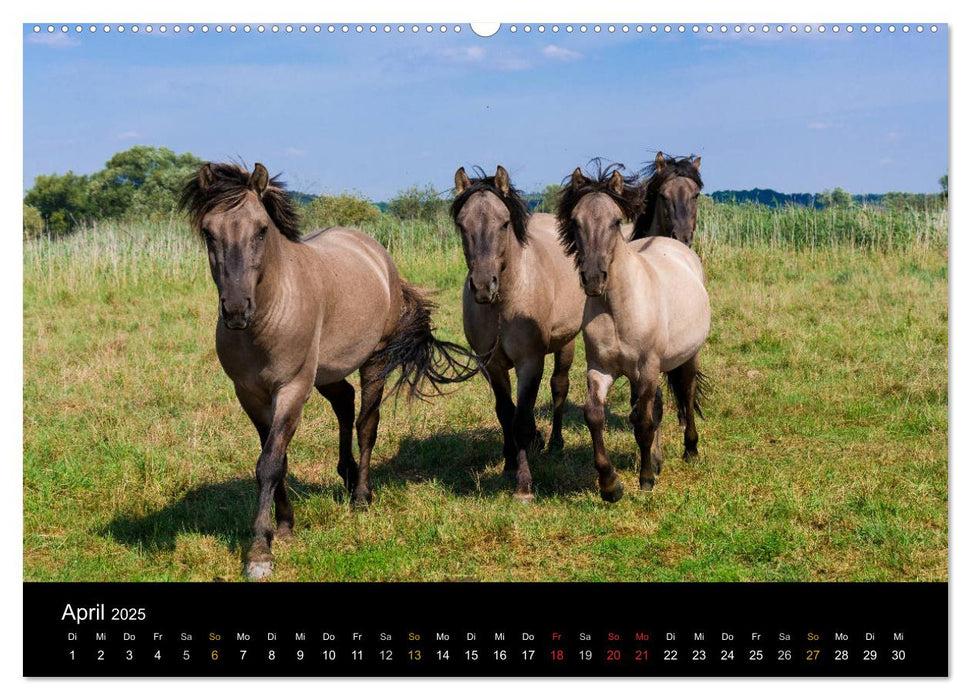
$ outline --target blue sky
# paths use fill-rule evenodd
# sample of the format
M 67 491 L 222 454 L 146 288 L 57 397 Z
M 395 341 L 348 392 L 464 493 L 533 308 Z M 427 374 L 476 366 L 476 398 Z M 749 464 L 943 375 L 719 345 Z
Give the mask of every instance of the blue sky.
M 113 153 L 136 144 L 162 145 L 213 160 L 261 161 L 295 188 L 311 193 L 357 191 L 379 201 L 412 184 L 431 183 L 441 191 L 449 188 L 458 165 L 506 166 L 516 186 L 530 191 L 561 179 L 596 155 L 639 167 L 658 149 L 677 154 L 700 153 L 706 191 L 760 187 L 789 192 L 810 192 L 840 186 L 853 192 L 934 191 L 948 164 L 948 58 L 946 26 L 935 33 L 799 34 L 712 35 L 518 33 L 479 38 L 466 28 L 459 34 L 301 34 L 185 33 L 36 34 L 24 28 L 24 187 L 39 173 L 97 171 Z

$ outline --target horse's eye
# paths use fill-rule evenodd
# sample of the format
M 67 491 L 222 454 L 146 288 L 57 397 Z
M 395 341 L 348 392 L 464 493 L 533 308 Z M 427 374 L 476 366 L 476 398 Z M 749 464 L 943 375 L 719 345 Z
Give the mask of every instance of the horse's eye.
M 617 219 L 614 224 L 615 227 L 619 227 L 622 225 L 622 221 L 621 219 Z
M 258 240 L 262 241 L 263 239 L 264 241 L 268 228 L 269 227 L 263 226 L 259 231 L 257 235 Z
M 212 241 L 213 237 L 210 230 L 205 228 L 201 231 L 204 241 L 208 243 Z
M 502 225 L 501 229 L 506 230 L 510 225 L 510 221 L 505 221 Z

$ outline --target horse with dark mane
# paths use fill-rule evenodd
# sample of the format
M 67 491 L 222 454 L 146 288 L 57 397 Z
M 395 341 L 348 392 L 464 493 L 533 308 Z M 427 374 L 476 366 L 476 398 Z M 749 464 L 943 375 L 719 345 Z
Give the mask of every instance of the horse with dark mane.
M 486 370 L 495 396 L 495 410 L 503 432 L 505 465 L 504 474 L 516 478 L 515 498 L 525 501 L 532 500 L 532 481 L 527 452 L 532 449 L 542 449 L 544 440 L 535 426 L 534 408 L 547 354 L 554 354 L 554 368 L 550 383 L 553 407 L 550 448 L 562 447 L 562 419 L 569 386 L 569 371 L 574 355 L 574 342 L 581 326 L 584 296 L 569 259 L 557 241 L 555 218 L 548 214 L 531 214 L 522 194 L 511 186 L 507 170 L 498 165 L 495 176 L 489 177 L 479 169 L 471 180 L 462 167 L 454 175 L 456 195 L 450 211 L 461 238 L 469 272 L 463 290 L 463 324 L 469 344 L 479 354 L 491 353 Z M 517 380 L 517 401 L 513 404 L 509 370 L 515 369 Z
M 317 231 L 305 237 L 299 232 L 296 211 L 279 178 L 271 178 L 263 165 L 257 163 L 251 173 L 236 164 L 206 163 L 184 187 L 180 203 L 205 242 L 212 276 L 219 293 L 216 350 L 220 363 L 234 385 L 236 396 L 258 432 L 262 450 L 256 465 L 258 501 L 254 540 L 247 556 L 246 575 L 252 579 L 263 578 L 272 572 L 271 542 L 291 536 L 295 517 L 286 488 L 287 449 L 300 421 L 304 405 L 315 388 L 330 401 L 339 423 L 339 472 L 356 506 L 366 506 L 372 499 L 369 470 L 386 382 L 393 371 L 401 371 L 392 392 L 406 386 L 412 395 L 426 395 L 425 381 L 437 392 L 442 384 L 467 380 L 478 372 L 478 358 L 460 347 L 434 338 L 430 315 L 433 305 L 401 277 L 388 253 L 376 240 L 357 230 L 338 227 Z M 356 424 L 361 462 L 355 462 L 351 443 L 354 429 L 355 390 L 346 378 L 357 370 L 360 374 L 361 405 Z M 271 523 L 271 508 L 275 504 L 276 528 Z
M 678 405 L 679 417 L 684 425 L 684 459 L 696 455 L 698 438 L 694 414 L 699 408 L 704 378 L 699 370 L 698 356 L 710 328 L 710 309 L 701 262 L 696 254 L 679 240 L 657 236 L 627 241 L 622 231 L 623 220 L 638 212 L 642 197 L 616 165 L 588 178 L 578 167 L 561 193 L 557 215 L 560 238 L 565 250 L 572 256 L 587 298 L 583 316 L 583 333 L 587 362 L 587 401 L 583 410 L 593 443 L 595 464 L 602 498 L 612 503 L 622 497 L 623 487 L 607 455 L 604 439 L 605 403 L 608 391 L 618 376 L 626 376 L 632 386 L 630 419 L 640 452 L 640 488 L 651 490 L 663 464 L 657 435 L 662 415 L 658 378 L 664 372 Z
M 700 175 L 701 158 L 693 156 L 678 158 L 666 155 L 659 151 L 653 163 L 643 170 L 641 174 L 646 180 L 643 190 L 643 204 L 641 212 L 635 221 L 631 240 L 655 236 L 673 237 L 690 247 L 692 247 L 697 216 L 697 200 L 703 185 Z

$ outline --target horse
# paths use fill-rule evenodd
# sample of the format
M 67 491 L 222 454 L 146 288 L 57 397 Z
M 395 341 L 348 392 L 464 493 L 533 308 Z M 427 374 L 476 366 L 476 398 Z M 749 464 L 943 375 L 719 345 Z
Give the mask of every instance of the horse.
M 563 447 L 562 422 L 575 344 L 582 323 L 584 296 L 570 260 L 558 243 L 555 218 L 549 214 L 531 214 L 521 192 L 511 186 L 508 172 L 500 164 L 491 178 L 478 168 L 471 180 L 461 166 L 454 175 L 456 195 L 449 211 L 461 238 L 468 271 L 462 294 L 463 327 L 470 347 L 479 354 L 491 353 L 485 369 L 495 397 L 495 411 L 503 432 L 504 475 L 515 478 L 514 498 L 527 502 L 533 500 L 532 479 L 527 454 L 530 450 L 543 448 L 544 440 L 536 426 L 534 409 L 547 355 L 553 354 L 554 364 L 550 385 L 553 405 L 550 450 Z M 516 403 L 511 399 L 510 368 L 515 370 L 517 381 Z
M 622 221 L 636 214 L 641 204 L 637 188 L 628 185 L 619 167 L 611 166 L 590 179 L 578 167 L 561 193 L 557 214 L 560 241 L 573 259 L 587 297 L 583 317 L 583 335 L 587 359 L 587 398 L 583 412 L 591 435 L 601 498 L 614 503 L 623 496 L 623 486 L 608 458 L 604 442 L 605 403 L 608 392 L 618 375 L 627 377 L 632 387 L 630 420 L 640 452 L 640 489 L 651 491 L 663 465 L 659 442 L 654 440 L 662 418 L 662 404 L 656 398 L 660 372 L 664 372 L 677 403 L 679 417 L 684 426 L 684 456 L 686 460 L 696 456 L 698 439 L 694 413 L 699 413 L 706 383 L 699 367 L 699 353 L 707 337 L 712 319 L 701 261 L 688 246 L 673 238 L 655 237 L 626 241 L 622 233 Z
M 643 207 L 635 222 L 629 240 L 635 240 L 655 236 L 674 238 L 692 248 L 697 217 L 697 200 L 703 185 L 700 175 L 701 158 L 692 156 L 681 158 L 667 156 L 659 150 L 653 163 L 641 172 L 646 181 L 643 187 Z
M 273 571 L 272 541 L 291 538 L 295 520 L 286 485 L 288 446 L 300 422 L 304 405 L 315 388 L 330 402 L 339 423 L 339 457 L 337 470 L 352 498 L 352 507 L 366 507 L 373 500 L 369 472 L 386 382 L 393 370 L 401 373 L 390 394 L 407 385 L 410 395 L 427 396 L 426 381 L 439 393 L 441 385 L 470 379 L 479 369 L 475 356 L 458 346 L 435 338 L 430 317 L 433 304 L 402 278 L 387 251 L 376 240 L 357 230 L 340 227 L 318 230 L 304 237 L 298 229 L 297 212 L 278 177 L 270 177 L 264 165 L 257 163 L 251 173 L 232 163 L 205 163 L 184 186 L 179 203 L 203 239 L 219 300 L 215 342 L 219 363 L 232 382 L 239 402 L 258 432 L 262 451 L 256 465 L 258 503 L 253 542 L 246 557 L 246 577 L 263 579 Z M 355 390 L 346 377 L 359 370 L 362 402 L 354 424 Z M 361 461 L 355 463 L 351 442 L 356 427 Z M 271 525 L 271 505 L 275 505 L 276 529 Z

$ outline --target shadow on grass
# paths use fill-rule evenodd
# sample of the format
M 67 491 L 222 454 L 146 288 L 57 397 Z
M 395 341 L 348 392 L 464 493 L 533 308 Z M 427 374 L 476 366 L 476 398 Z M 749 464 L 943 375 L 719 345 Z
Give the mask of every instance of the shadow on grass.
M 214 536 L 241 555 L 250 544 L 256 504 L 255 482 L 252 477 L 241 477 L 194 488 L 177 500 L 148 514 L 117 516 L 99 533 L 123 544 L 153 550 L 174 551 L 178 535 L 189 533 Z M 478 496 L 497 497 L 513 492 L 514 481 L 502 474 L 502 437 L 499 429 L 479 428 L 462 432 L 444 432 L 419 439 L 406 437 L 399 444 L 397 453 L 372 471 L 372 487 L 378 492 L 395 484 L 436 481 L 457 497 Z M 590 492 L 596 488 L 596 474 L 592 465 L 592 453 L 585 440 L 581 445 L 553 451 L 546 449 L 529 455 L 536 499 Z M 289 474 L 288 479 L 291 499 L 298 514 L 301 500 L 329 495 L 337 503 L 347 503 L 347 495 L 342 484 L 321 485 L 300 480 Z M 566 412 L 565 425 L 583 419 L 579 408 L 571 405 Z
M 174 551 L 178 535 L 186 533 L 211 535 L 226 543 L 230 550 L 242 552 L 249 545 L 252 538 L 252 527 L 256 506 L 255 479 L 240 477 L 217 483 L 207 484 L 193 489 L 177 500 L 156 511 L 140 516 L 117 516 L 99 533 L 123 544 L 139 546 L 154 550 Z M 304 482 L 289 476 L 288 483 L 295 508 L 299 508 L 299 503 L 307 498 L 323 494 L 331 494 L 336 499 L 342 499 L 342 487 L 321 486 Z

